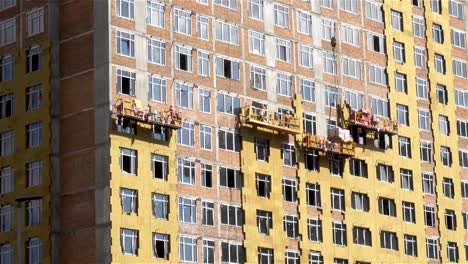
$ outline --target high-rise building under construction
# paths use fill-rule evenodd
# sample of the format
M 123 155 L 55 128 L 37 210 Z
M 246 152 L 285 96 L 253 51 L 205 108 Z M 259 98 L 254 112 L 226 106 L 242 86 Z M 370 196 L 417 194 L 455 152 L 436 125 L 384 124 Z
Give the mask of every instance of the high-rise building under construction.
M 468 102 L 467 52 L 468 4 L 466 0 L 47 0 L 0 0 L 0 263 L 283 263 L 336 264 L 393 263 L 466 263 L 468 259 Z

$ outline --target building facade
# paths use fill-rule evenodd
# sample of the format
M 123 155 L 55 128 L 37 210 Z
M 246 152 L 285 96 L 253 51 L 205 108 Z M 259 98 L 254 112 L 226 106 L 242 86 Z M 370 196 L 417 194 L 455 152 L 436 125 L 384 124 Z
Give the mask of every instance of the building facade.
M 468 2 L 461 0 L 274 0 L 178 0 L 46 1 L 0 0 L 0 50 L 1 66 L 0 99 L 0 263 L 153 263 L 410 263 L 463 263 L 468 261 L 468 98 L 467 53 Z

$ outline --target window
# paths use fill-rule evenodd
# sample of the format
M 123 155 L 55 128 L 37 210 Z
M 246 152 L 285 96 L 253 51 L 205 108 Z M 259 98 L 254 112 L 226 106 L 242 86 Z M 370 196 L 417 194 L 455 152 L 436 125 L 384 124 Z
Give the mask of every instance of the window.
M 261 138 L 256 137 L 255 140 L 255 146 L 256 160 L 268 162 L 269 156 L 269 141 Z
M 308 35 L 311 35 L 312 33 L 312 16 L 303 11 L 299 11 L 297 12 L 298 20 L 298 32 Z
M 10 131 L 5 131 L 0 133 L 0 157 L 9 155 L 10 154 L 14 152 L 14 131 L 12 130 L 8 130 Z
M 205 16 L 199 15 L 197 15 L 197 37 L 204 40 L 208 40 L 209 38 L 209 18 Z
M 313 115 L 304 113 L 303 116 L 304 128 L 304 132 L 308 134 L 312 134 L 312 135 L 316 134 L 316 117 Z
M 215 0 L 214 3 L 225 7 L 227 8 L 234 9 L 238 8 L 237 7 L 237 0 Z
M 292 167 L 296 166 L 295 148 L 294 145 L 286 144 L 282 144 L 282 150 L 281 148 L 282 153 L 283 165 L 286 166 Z
M 451 29 L 451 44 L 455 47 L 461 48 L 464 49 L 466 48 L 466 33 L 461 31 L 456 31 L 458 30 Z
M 427 226 L 434 227 L 435 225 L 435 210 L 434 206 L 432 206 L 424 205 L 424 213 L 425 225 Z
M 241 188 L 243 183 L 242 178 L 242 173 L 238 170 L 231 169 L 223 167 L 220 167 L 220 174 L 219 172 L 220 178 L 220 186 L 226 187 L 229 188 Z
M 152 63 L 163 65 L 165 65 L 165 56 L 166 58 L 165 52 L 166 52 L 165 48 L 165 44 L 162 40 L 153 39 L 149 38 L 151 39 L 148 39 L 148 61 Z
M 340 0 L 340 9 L 343 10 L 356 14 L 357 14 L 357 10 L 358 0 Z
M 135 57 L 135 46 L 134 42 L 135 40 L 135 36 L 134 34 L 120 31 L 117 31 L 117 53 L 120 55 L 131 57 Z
M 188 159 L 184 159 L 178 158 L 178 165 L 177 169 L 178 181 L 180 183 L 190 184 L 194 185 L 195 183 L 195 161 L 190 160 Z
M 221 242 L 221 262 L 224 263 L 243 263 L 245 262 L 244 257 L 244 249 L 241 244 L 234 243 L 230 242 Z
M 462 168 L 468 168 L 468 151 L 464 150 L 460 150 L 459 153 L 459 163 Z
M 183 235 L 179 237 L 179 257 L 180 261 L 187 262 L 197 262 L 197 239 L 192 237 L 184 236 Z
M 441 13 L 441 1 L 439 0 L 431 0 L 431 3 L 432 11 L 439 14 Z
M 291 56 L 290 51 L 291 47 L 291 43 L 289 40 L 279 39 L 281 38 L 276 38 L 276 59 L 281 61 L 288 62 L 288 64 L 291 60 Z
M 415 37 L 420 38 L 424 38 L 425 34 L 425 24 L 424 19 L 423 17 L 419 17 L 413 16 L 412 18 L 413 34 Z
M 219 129 L 218 132 L 218 147 L 221 149 L 230 151 L 239 152 L 241 147 L 241 141 L 240 136 L 233 131 L 231 131 Z
M 367 18 L 378 22 L 382 22 L 383 21 L 382 8 L 378 3 L 374 3 L 369 1 L 366 1 L 366 16 Z
M 44 21 L 43 23 L 44 15 L 44 10 L 45 9 L 41 8 L 40 9 L 36 9 L 27 13 L 28 33 L 28 37 L 35 35 L 44 31 Z M 125 0 L 120 0 L 123 1 Z
M 192 49 L 179 46 L 175 46 L 175 55 L 176 69 L 183 71 L 193 72 L 192 71 Z
M 354 226 L 353 229 L 353 243 L 355 244 L 367 246 L 372 246 L 372 237 L 369 228 Z
M 343 75 L 353 77 L 359 79 L 361 78 L 361 64 L 359 61 L 350 59 L 348 58 L 342 58 L 342 67 Z
M 369 65 L 369 69 L 370 79 L 369 78 L 370 83 L 372 83 L 386 86 L 387 84 L 387 75 L 385 69 L 385 68 L 374 65 Z
M 130 189 L 124 188 L 120 188 L 120 195 L 121 201 L 122 211 L 128 214 L 135 213 L 137 213 L 138 205 L 138 195 L 137 190 Z
M 391 22 L 393 29 L 401 31 L 403 31 L 403 18 L 402 13 L 394 10 L 391 10 Z
M 215 32 L 216 40 L 226 42 L 235 45 L 239 45 L 238 27 L 232 24 L 227 23 L 219 21 L 215 21 Z
M 418 128 L 422 130 L 428 131 L 429 129 L 429 111 L 425 110 L 418 109 Z
M 425 50 L 424 48 L 416 47 L 414 49 L 414 56 L 415 64 L 417 68 L 426 68 L 426 61 L 425 54 Z
M 451 161 L 451 152 L 450 148 L 445 146 L 441 146 L 440 153 L 441 151 L 441 159 L 442 163 L 444 166 L 448 166 L 450 167 L 452 162 Z
M 262 90 L 266 90 L 266 70 L 262 68 L 253 66 L 251 66 L 250 73 L 251 82 L 251 86 L 252 88 Z
M 218 58 L 220 57 L 216 58 L 216 75 L 219 76 L 226 78 L 237 80 L 239 80 L 240 76 L 239 69 L 239 62 L 230 60 L 225 58 Z
M 451 0 L 449 2 L 449 11 L 450 15 L 459 19 L 463 19 L 464 18 L 463 5 L 462 3 L 457 1 Z
M 13 250 L 11 244 L 2 244 L 0 247 L 0 262 L 6 264 L 12 264 L 13 262 Z M 0 6 L 2 2 L 3 3 L 2 1 L 0 4 Z
M 267 175 L 259 174 L 257 172 L 256 176 L 256 180 L 257 194 L 259 197 L 269 198 L 270 197 L 271 187 L 271 177 Z
M 367 46 L 369 50 L 379 53 L 384 54 L 385 52 L 385 38 L 382 36 L 373 34 L 368 32 L 367 35 Z
M 442 26 L 438 24 L 433 24 L 432 27 L 433 40 L 437 43 L 443 43 L 444 41 L 443 37 L 443 33 Z
M 214 203 L 205 201 L 203 201 L 202 204 L 202 224 L 204 225 L 213 226 L 214 224 Z
M 325 104 L 326 106 L 335 107 L 337 106 L 338 94 L 338 88 L 330 86 L 325 86 Z
M 26 257 L 27 261 L 26 263 L 31 264 L 42 263 L 42 243 L 40 239 L 38 238 L 31 238 L 25 243 L 27 243 L 26 247 L 27 247 Z
M 434 180 L 433 175 L 425 173 L 423 173 L 422 176 L 422 185 L 423 193 L 426 194 L 433 195 L 434 193 Z
M 360 33 L 359 29 L 348 25 L 342 25 L 341 28 L 341 38 L 343 42 L 348 44 L 356 46 L 360 46 Z
M 27 52 L 27 73 L 36 71 L 40 69 L 42 62 L 41 55 L 42 57 L 42 51 L 40 47 L 38 46 L 32 46 Z
M 130 19 L 134 19 L 134 0 L 116 0 L 116 12 L 118 16 Z
M 280 27 L 287 28 L 289 27 L 289 10 L 287 7 L 280 5 L 275 4 L 274 7 L 274 19 L 275 25 Z
M 210 126 L 204 125 L 200 125 L 200 148 L 203 149 L 207 150 L 211 150 L 212 146 L 211 144 L 212 134 L 212 129 Z
M 381 231 L 380 236 L 381 244 L 381 248 L 393 250 L 398 250 L 398 242 L 396 233 L 387 231 Z
M 317 182 L 316 184 L 310 183 L 306 183 L 306 191 L 307 205 L 315 206 L 320 207 L 321 205 L 321 199 L 320 186 Z
M 255 19 L 259 20 L 263 20 L 264 12 L 264 0 L 249 0 L 248 5 L 248 13 L 249 17 Z
M 332 209 L 335 210 L 341 211 L 345 211 L 345 207 L 344 190 L 341 189 L 331 188 L 331 195 Z
M 317 242 L 321 242 L 323 241 L 322 234 L 322 222 L 320 219 L 316 218 L 309 218 L 307 222 L 308 224 L 308 238 L 310 241 Z
M 10 167 L 4 167 L 0 169 L 0 194 L 3 194 L 12 192 L 14 187 L 14 178 L 13 180 L 14 174 L 12 173 L 14 173 L 13 169 Z
M 395 71 L 394 80 L 395 78 L 395 89 L 400 92 L 407 93 L 407 79 L 406 74 L 405 74 Z
M 157 233 L 153 233 L 153 253 L 154 257 L 161 259 L 166 259 L 166 261 L 169 257 L 169 235 L 165 234 Z
M 442 73 L 440 74 L 445 74 L 446 71 L 445 62 L 444 56 L 436 53 L 434 59 L 434 66 L 437 72 Z
M 309 80 L 305 79 L 300 79 L 300 88 L 302 96 L 304 101 L 311 102 L 315 102 L 315 85 L 314 81 Z
M 371 100 L 371 109 L 372 113 L 378 116 L 387 117 L 389 117 L 388 101 L 386 100 L 373 97 Z
M 339 176 L 343 177 L 343 169 L 344 163 L 343 158 L 337 157 L 332 157 L 330 160 L 330 172 L 332 176 Z
M 0 10 L 4 10 L 10 8 L 10 7 L 14 7 L 16 4 L 16 0 L 5 0 L 0 2 Z M 11 246 L 9 245 L 4 245 L 1 247 L 6 246 L 10 247 L 11 250 Z M 4 262 L 7 263 L 11 263 L 9 262 Z
M 210 113 L 211 111 L 211 94 L 209 90 L 201 89 L 199 89 L 199 108 L 200 112 L 206 113 Z
M 7 95 L 0 96 L 0 119 L 6 118 L 12 116 L 14 112 L 14 94 L 5 94 Z
M 40 185 L 42 181 L 42 161 L 34 161 L 26 164 L 27 185 L 27 187 L 31 187 Z
M 408 106 L 403 105 L 399 104 L 396 104 L 397 120 L 400 125 L 409 126 L 409 119 L 408 110 Z
M 322 39 L 330 41 L 331 39 L 331 38 L 335 36 L 335 24 L 333 21 L 322 19 Z
M 335 0 L 321 0 L 320 3 L 321 7 L 327 8 L 329 9 L 333 9 L 333 1 Z
M 201 165 L 201 184 L 203 187 L 212 188 L 213 186 L 213 181 L 212 177 L 213 177 L 212 169 L 212 165 L 203 163 Z
M 120 154 L 121 172 L 128 173 L 126 174 L 136 175 L 137 173 L 137 152 L 134 150 L 124 148 L 120 148 Z
M 203 240 L 203 263 L 212 264 L 216 263 L 215 262 L 215 241 L 209 240 Z
M 421 154 L 420 152 L 421 157 L 421 161 L 430 163 L 431 161 L 432 163 L 432 144 L 431 142 L 421 141 L 420 144 L 420 148 Z
M 299 230 L 298 217 L 296 216 L 289 215 L 285 215 L 283 219 L 284 226 L 284 230 L 286 233 L 287 238 L 294 239 L 299 239 Z
M 184 84 L 180 83 L 176 83 L 176 103 L 177 107 L 183 107 L 181 108 L 192 109 L 193 107 L 193 86 L 191 86 Z
M 399 63 L 403 63 L 406 61 L 405 56 L 405 46 L 404 44 L 400 42 L 394 41 L 393 44 L 393 57 L 395 61 Z
M 436 238 L 426 238 L 426 257 L 430 259 L 438 260 L 439 258 L 439 250 L 438 239 Z
M 298 251 L 296 251 L 286 250 L 285 255 L 285 264 L 299 264 L 300 262 L 300 255 Z
M 401 188 L 404 190 L 408 190 L 410 191 L 414 190 L 413 183 L 413 178 L 412 171 L 407 169 L 400 169 L 401 184 Z
M 320 252 L 310 252 L 309 257 L 309 263 L 312 264 L 321 264 L 325 263 L 323 261 L 323 257 Z
M 312 47 L 299 44 L 299 64 L 304 67 L 307 68 L 313 68 L 313 51 Z
M 150 1 L 147 1 L 147 23 L 150 25 L 162 28 L 164 28 L 165 21 L 164 6 L 163 4 L 156 2 L 152 0 L 148 0 Z
M 38 199 L 34 200 L 31 200 L 26 203 L 26 213 L 27 225 L 29 226 L 34 225 L 38 225 L 42 223 L 42 200 Z
M 467 67 L 467 63 L 459 60 L 454 59 L 453 62 L 453 74 L 457 76 L 465 79 L 468 78 Z
M 243 220 L 244 216 L 243 211 L 240 207 L 228 205 L 222 205 L 224 204 L 220 205 L 221 224 L 235 226 L 242 226 L 243 224 Z
M 447 116 L 439 115 L 438 121 L 439 125 L 439 130 L 442 135 L 449 135 L 449 123 L 448 118 Z
M 158 77 L 153 76 L 149 76 L 149 94 L 150 100 L 162 103 L 166 103 L 166 80 Z
M 412 235 L 405 234 L 404 237 L 404 243 L 405 251 L 405 255 L 410 256 L 417 257 L 417 240 L 416 236 Z
M 468 228 L 468 213 L 466 212 L 462 212 L 463 224 L 464 230 L 467 230 Z
M 8 55 L 4 56 L 0 60 L 0 82 L 2 82 L 9 81 L 13 79 L 13 73 L 14 69 L 13 65 L 14 60 L 12 56 Z M 1 35 L 1 30 L 0 33 Z M 0 41 L 1 43 L 1 38 Z
M 337 71 L 336 66 L 337 68 L 336 61 L 334 54 L 330 52 L 323 52 L 323 54 L 324 72 L 329 74 L 336 75 Z
M 283 178 L 282 183 L 283 200 L 287 202 L 296 202 L 297 200 L 297 183 L 295 180 Z
M 292 93 L 291 88 L 292 90 L 292 83 L 291 76 L 289 75 L 284 74 L 280 73 L 277 73 L 277 92 L 279 95 L 288 96 L 290 97 Z
M 270 234 L 270 230 L 272 227 L 272 213 L 268 211 L 257 210 L 257 224 L 259 233 L 262 234 L 268 235 Z
M 445 220 L 446 228 L 449 230 L 456 230 L 456 218 L 455 211 L 453 210 L 446 209 L 445 212 Z
M 189 11 L 185 11 L 178 9 L 174 9 L 174 30 L 175 32 L 187 35 L 191 35 L 191 12 Z
M 369 198 L 367 194 L 356 192 L 352 192 L 351 198 L 352 206 L 353 209 L 359 211 L 368 212 L 370 207 L 369 202 Z
M 420 99 L 428 99 L 428 93 L 427 84 L 427 80 L 419 78 L 416 78 L 416 85 L 417 97 Z
M 265 35 L 262 33 L 254 31 L 249 31 L 249 49 L 250 53 L 251 53 L 263 56 L 265 53 Z
M 403 157 L 410 158 L 411 158 L 411 142 L 410 138 L 409 138 L 401 136 L 398 137 L 399 149 L 399 155 Z
M 12 19 L 5 20 L 0 22 L 0 46 L 4 46 L 15 42 L 16 40 L 16 18 L 10 18 Z
M 445 197 L 454 199 L 454 187 L 452 179 L 443 177 L 443 193 Z
M 380 196 L 378 200 L 379 202 L 379 213 L 383 215 L 396 217 L 396 208 L 395 201 L 392 199 L 381 197 Z
M 414 203 L 403 201 L 402 204 L 402 209 L 403 221 L 409 223 L 414 223 L 416 222 L 415 217 L 415 207 Z
M 119 69 L 117 69 L 117 89 L 119 94 L 125 94 L 131 96 L 135 96 L 135 84 L 136 74 L 135 72 L 131 72 Z
M 166 180 L 167 179 L 168 171 L 168 167 L 167 162 L 168 158 L 169 157 L 156 154 L 152 154 L 152 166 L 153 178 Z
M 468 182 L 463 180 L 461 182 L 461 195 L 463 199 L 468 199 Z
M 459 106 L 466 108 L 468 107 L 468 92 L 462 91 L 457 89 L 456 91 L 455 89 L 455 96 L 456 104 Z
M 13 210 L 12 206 L 8 205 L 5 205 L 0 207 L 0 232 L 8 232 L 12 231 L 13 211 Z
M 341 222 L 333 222 L 332 226 L 333 232 L 333 243 L 336 245 L 342 246 L 346 246 L 347 244 L 346 228 L 346 224 L 345 224 Z
M 447 247 L 447 256 L 449 261 L 452 262 L 456 262 L 458 263 L 459 256 L 458 255 L 458 247 L 456 243 L 457 242 L 448 242 Z
M 313 150 L 309 151 L 306 151 L 305 154 L 305 168 L 310 171 L 313 171 L 318 172 L 319 170 L 319 154 L 317 150 Z
M 169 206 L 169 196 L 164 194 L 157 193 L 153 193 L 152 196 L 152 214 L 154 218 L 168 220 Z
M 179 217 L 179 222 L 190 223 L 195 224 L 196 222 L 196 200 L 194 199 L 179 197 L 178 201 L 179 211 L 178 213 Z

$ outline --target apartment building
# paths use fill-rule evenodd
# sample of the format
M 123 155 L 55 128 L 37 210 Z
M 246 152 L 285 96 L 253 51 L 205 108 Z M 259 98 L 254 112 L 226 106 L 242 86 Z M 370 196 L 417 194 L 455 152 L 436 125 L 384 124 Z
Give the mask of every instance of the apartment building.
M 0 0 L 0 54 L 1 62 L 0 103 L 0 188 L 0 263 L 152 263 L 398 263 L 462 263 L 468 261 L 468 106 L 467 55 L 468 2 L 460 0 L 192 0 L 33 1 Z

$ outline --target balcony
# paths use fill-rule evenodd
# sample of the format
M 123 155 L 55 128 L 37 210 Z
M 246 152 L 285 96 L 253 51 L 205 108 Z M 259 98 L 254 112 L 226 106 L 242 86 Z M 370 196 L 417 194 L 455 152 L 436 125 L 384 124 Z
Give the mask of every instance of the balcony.
M 181 127 L 182 115 L 181 113 L 171 106 L 168 110 L 160 111 L 156 109 L 149 107 L 143 107 L 141 101 L 136 99 L 126 99 L 118 98 L 116 101 L 113 113 L 116 117 L 121 118 L 126 118 L 137 122 L 166 127 L 174 129 L 178 129 Z
M 266 109 L 259 109 L 248 105 L 241 108 L 239 119 L 242 124 L 249 124 L 255 126 L 259 126 L 268 129 L 289 134 L 297 134 L 301 133 L 300 128 L 300 118 L 298 118 L 294 115 L 290 115 L 289 113 L 281 114 L 277 112 L 269 111 Z
M 328 153 L 332 153 L 337 155 L 349 157 L 354 156 L 355 152 L 355 143 L 351 141 L 349 142 L 333 142 L 326 138 L 321 137 L 314 135 L 306 134 L 303 140 L 303 144 L 304 148 L 318 150 L 325 154 Z

